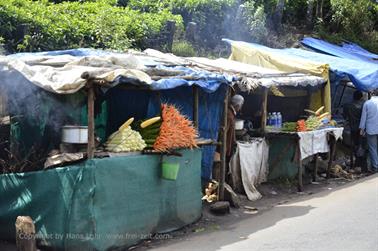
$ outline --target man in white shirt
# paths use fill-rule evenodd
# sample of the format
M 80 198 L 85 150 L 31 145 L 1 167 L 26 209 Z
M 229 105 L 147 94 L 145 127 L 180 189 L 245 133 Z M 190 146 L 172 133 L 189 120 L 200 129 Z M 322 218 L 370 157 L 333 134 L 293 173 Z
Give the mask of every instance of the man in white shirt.
M 370 100 L 366 101 L 363 106 L 360 124 L 359 126 L 361 135 L 366 134 L 368 145 L 370 157 L 371 161 L 372 171 L 378 172 L 378 88 L 372 92 L 372 96 Z

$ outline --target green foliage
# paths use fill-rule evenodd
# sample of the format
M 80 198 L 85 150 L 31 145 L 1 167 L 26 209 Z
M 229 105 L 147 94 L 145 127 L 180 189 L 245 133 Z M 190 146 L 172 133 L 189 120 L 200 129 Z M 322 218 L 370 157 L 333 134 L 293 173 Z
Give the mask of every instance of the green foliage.
M 249 1 L 251 2 L 247 2 L 243 5 L 245 6 L 243 15 L 249 31 L 251 38 L 251 40 L 255 42 L 264 43 L 266 40 L 268 32 L 267 27 L 266 19 L 266 15 L 264 10 L 264 6 L 262 5 L 257 6 L 253 1 Z
M 172 46 L 172 53 L 178 56 L 188 57 L 192 57 L 196 56 L 196 52 L 194 48 L 189 42 L 183 41 L 174 41 L 173 45 Z
M 131 47 L 142 48 L 151 47 L 162 50 L 168 47 L 165 25 L 168 20 L 175 20 L 177 25 L 175 36 L 176 40 L 182 41 L 184 28 L 189 22 L 196 22 L 198 29 L 196 35 L 200 44 L 195 43 L 196 50 L 189 44 L 182 42 L 176 42 L 173 46 L 175 51 L 184 55 L 192 54 L 192 48 L 198 54 L 220 52 L 224 46 L 220 39 L 225 37 L 256 42 L 272 46 L 283 47 L 292 45 L 294 40 L 298 40 L 299 36 L 316 34 L 322 38 L 334 42 L 345 40 L 358 43 L 374 52 L 378 52 L 378 3 L 374 0 L 285 0 L 281 30 L 271 31 L 272 20 L 275 20 L 278 0 L 120 0 L 0 0 L 0 36 L 3 40 L 4 47 L 10 52 L 21 51 L 37 51 L 84 47 L 105 48 L 123 50 Z M 312 2 L 312 17 L 307 17 L 308 5 Z M 313 24 L 305 22 L 312 20 Z
M 371 31 L 374 27 L 373 17 L 378 15 L 378 12 L 374 11 L 374 7 L 377 5 L 370 0 L 331 0 L 331 6 L 333 13 L 332 19 L 332 23 L 341 31 L 353 34 L 357 36 L 365 32 Z
M 162 30 L 168 20 L 175 20 L 179 26 L 183 23 L 180 16 L 174 15 L 166 9 L 156 13 L 144 13 L 128 8 L 118 7 L 112 6 L 116 2 L 109 0 L 105 0 L 94 2 L 63 2 L 59 4 L 54 4 L 43 1 L 19 0 L 0 0 L 0 15 L 2 18 L 0 21 L 0 35 L 6 40 L 7 48 L 11 51 L 37 51 L 84 47 L 107 48 L 121 50 L 134 46 L 140 47 L 146 37 L 154 36 Z
M 228 22 L 232 17 L 229 16 L 237 1 L 235 0 L 160 0 L 156 1 L 142 0 L 128 0 L 127 6 L 133 9 L 150 12 L 156 12 L 165 9 L 169 10 L 174 14 L 181 15 L 185 24 L 192 22 L 196 22 L 198 25 L 198 36 L 201 37 L 202 45 L 208 48 L 212 48 L 219 44 L 222 37 L 226 35 L 225 32 L 227 30 Z
M 376 30 L 378 26 L 378 4 L 370 0 L 331 0 L 330 3 L 329 15 L 331 17 L 329 21 L 320 19 L 318 19 L 315 29 L 319 36 L 333 43 L 338 43 L 347 40 L 359 44 L 369 50 L 378 53 L 378 31 Z

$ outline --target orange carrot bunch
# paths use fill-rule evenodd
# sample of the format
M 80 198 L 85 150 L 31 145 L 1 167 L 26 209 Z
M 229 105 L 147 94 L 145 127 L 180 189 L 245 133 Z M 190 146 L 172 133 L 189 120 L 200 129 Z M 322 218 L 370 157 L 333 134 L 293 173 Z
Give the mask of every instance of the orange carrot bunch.
M 162 122 L 159 135 L 154 143 L 153 148 L 158 151 L 165 152 L 171 149 L 180 148 L 190 148 L 197 147 L 196 142 L 197 133 L 191 121 L 182 115 L 180 113 L 173 105 L 163 104 L 162 107 Z
M 305 120 L 298 120 L 297 123 L 297 132 L 302 132 L 307 131 L 307 129 L 306 125 Z

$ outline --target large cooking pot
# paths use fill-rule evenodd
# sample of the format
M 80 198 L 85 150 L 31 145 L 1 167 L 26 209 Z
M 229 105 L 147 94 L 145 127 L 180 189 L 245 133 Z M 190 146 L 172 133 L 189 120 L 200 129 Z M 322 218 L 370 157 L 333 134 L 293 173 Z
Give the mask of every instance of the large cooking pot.
M 235 122 L 235 130 L 243 130 L 244 128 L 244 120 L 237 119 Z
M 63 143 L 76 144 L 87 144 L 88 142 L 88 127 L 86 126 L 78 126 L 68 125 L 62 127 L 62 141 Z

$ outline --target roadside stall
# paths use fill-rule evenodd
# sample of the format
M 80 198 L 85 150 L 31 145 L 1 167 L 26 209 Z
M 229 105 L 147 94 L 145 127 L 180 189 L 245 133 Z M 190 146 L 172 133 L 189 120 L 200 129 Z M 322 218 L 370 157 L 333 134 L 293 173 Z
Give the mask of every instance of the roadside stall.
M 240 116 L 242 124 L 236 132 L 238 141 L 236 153 L 231 161 L 231 168 L 233 188 L 238 192 L 246 192 L 249 199 L 254 200 L 262 197 L 254 186 L 268 179 L 298 176 L 298 188 L 301 192 L 303 188 L 302 179 L 303 169 L 302 160 L 311 157 L 317 158 L 318 153 L 331 153 L 329 167 L 332 163 L 335 141 L 341 137 L 343 128 L 336 128 L 334 122 L 330 120 L 330 113 L 321 111 L 324 107 L 318 111 L 310 111 L 311 99 L 314 93 L 323 93 L 322 100 L 324 104 L 326 99 L 324 89 L 327 81 L 323 78 L 303 73 L 289 73 L 241 63 L 235 61 L 222 59 L 212 60 L 194 58 L 193 61 L 212 67 L 219 68 L 240 78 L 233 87 L 236 93 L 242 94 L 246 99 Z M 283 127 L 267 126 L 268 118 L 268 113 L 274 111 L 282 113 Z M 297 123 L 307 123 L 309 128 L 300 128 Z M 317 171 L 315 167 L 313 175 L 315 180 Z M 305 120 L 298 122 L 303 116 Z
M 132 245 L 155 234 L 174 230 L 196 221 L 201 215 L 201 173 L 206 175 L 208 162 L 213 157 L 226 90 L 231 81 L 227 76 L 189 67 L 182 59 L 150 50 L 144 53 L 132 52 L 125 54 L 81 49 L 75 50 L 28 54 L 19 54 L 0 58 L 1 85 L 7 90 L 11 123 L 11 150 L 22 148 L 19 156 L 30 154 L 33 146 L 38 149 L 36 152 L 49 154 L 38 159 L 35 163 L 29 158 L 14 170 L 10 169 L 1 175 L 0 234 L 3 239 L 13 240 L 15 236 L 14 224 L 17 216 L 26 215 L 31 216 L 36 226 L 36 237 L 42 246 L 73 250 L 84 250 L 91 249 L 102 250 Z M 23 115 L 16 121 L 16 114 Z M 20 146 L 16 145 L 17 139 L 21 142 Z
M 324 41 L 314 41 L 314 39 L 303 39 L 302 43 L 317 52 L 295 48 L 275 49 L 257 44 L 228 40 L 224 40 L 231 45 L 232 52 L 230 59 L 249 64 L 290 73 L 297 72 L 319 76 L 327 80 L 326 86 L 315 93 L 311 96 L 310 109 L 315 110 L 324 105 L 325 107 L 325 112 L 331 112 L 331 94 L 332 96 L 332 105 L 338 105 L 337 95 L 336 91 L 339 84 L 348 81 L 352 82 L 356 89 L 363 91 L 369 91 L 377 88 L 377 83 L 378 69 L 375 64 L 371 59 L 371 54 L 367 58 L 365 53 L 362 60 L 359 55 L 356 57 L 355 52 L 341 50 L 333 45 L 326 44 Z M 344 126 L 344 119 L 336 108 L 332 106 L 332 119 L 336 120 L 339 126 Z M 348 136 L 348 129 L 343 131 L 344 137 Z M 317 53 L 318 51 L 322 51 L 328 54 Z

